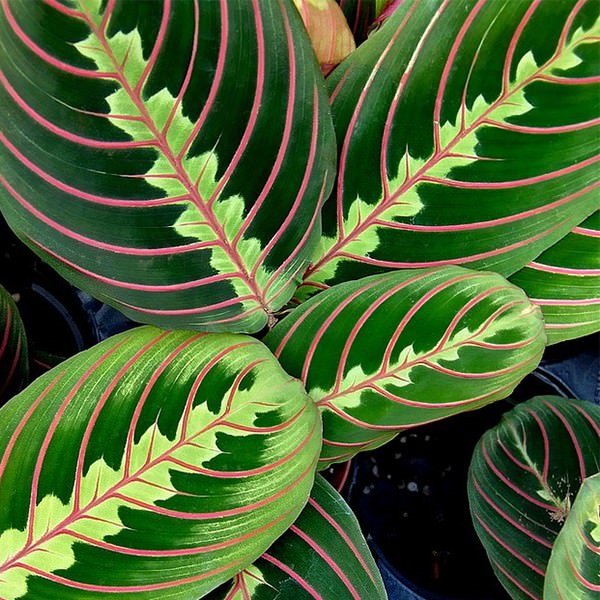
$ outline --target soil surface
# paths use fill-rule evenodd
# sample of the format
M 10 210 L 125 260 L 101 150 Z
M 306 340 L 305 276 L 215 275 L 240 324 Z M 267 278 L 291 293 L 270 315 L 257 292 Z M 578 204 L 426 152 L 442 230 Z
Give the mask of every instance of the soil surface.
M 467 497 L 467 474 L 473 450 L 482 433 L 497 424 L 502 414 L 511 409 L 514 403 L 539 395 L 561 392 L 533 375 L 529 375 L 509 400 L 497 402 L 487 407 L 403 432 L 383 448 L 356 456 L 350 478 L 343 491 L 352 506 L 375 553 L 383 556 L 402 577 L 414 583 L 425 597 L 467 600 L 510 600 L 497 580 L 472 526 Z

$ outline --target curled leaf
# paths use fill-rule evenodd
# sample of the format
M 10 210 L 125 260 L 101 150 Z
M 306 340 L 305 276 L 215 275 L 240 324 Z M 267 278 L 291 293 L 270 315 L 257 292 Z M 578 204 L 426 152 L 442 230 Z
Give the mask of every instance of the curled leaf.
M 600 408 L 590 403 L 554 397 L 536 397 L 520 405 L 505 415 L 498 425 L 484 434 L 474 452 L 468 479 L 469 502 L 475 529 L 486 550 L 495 573 L 512 598 L 525 600 L 542 599 L 548 564 L 557 536 L 569 518 L 576 495 L 585 478 L 600 471 Z M 569 593 L 562 598 L 577 598 Z
M 7 290 L 0 285 L 0 405 L 22 389 L 26 384 L 29 372 L 27 339 L 22 321 L 15 303 Z
M 325 76 L 349 55 L 356 47 L 353 35 L 349 27 L 344 14 L 335 0 L 293 0 L 300 13 L 312 43 L 318 61 Z

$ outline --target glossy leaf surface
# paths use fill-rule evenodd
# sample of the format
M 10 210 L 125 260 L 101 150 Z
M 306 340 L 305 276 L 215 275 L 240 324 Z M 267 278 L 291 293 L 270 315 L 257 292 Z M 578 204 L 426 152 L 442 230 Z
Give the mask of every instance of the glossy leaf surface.
M 55 0 L 40 2 L 2 1 L 0 19 L 1 108 L 3 116 L 1 209 L 13 230 L 70 281 L 137 320 L 169 328 L 258 332 L 267 322 L 269 314 L 280 307 L 292 296 L 320 232 L 320 203 L 329 192 L 335 161 L 333 129 L 321 76 L 299 15 L 290 2 L 171 0 L 79 0 L 67 6 Z
M 278 358 L 286 371 L 303 381 L 309 394 L 323 411 L 324 443 L 320 465 L 346 460 L 359 451 L 375 447 L 390 439 L 403 429 L 478 407 L 508 396 L 517 383 L 538 364 L 544 348 L 545 338 L 540 310 L 529 302 L 524 293 L 497 274 L 473 271 L 459 267 L 442 267 L 376 275 L 330 288 L 301 305 L 275 327 L 263 340 Z
M 243 335 L 164 332 L 149 326 L 118 335 L 72 358 L 42 376 L 0 410 L 0 597 L 4 600 L 52 598 L 85 600 L 99 598 L 195 600 L 250 564 L 296 519 L 311 491 L 320 444 L 320 416 L 300 384 L 288 376 L 261 342 Z
M 26 385 L 29 372 L 27 340 L 23 324 L 16 305 L 6 289 L 0 286 L 0 405 L 19 391 Z
M 548 341 L 551 344 L 593 333 L 600 330 L 600 211 L 597 211 L 558 242 L 510 278 L 513 283 L 523 288 L 532 301 L 540 306 L 544 316 Z
M 544 587 L 544 600 L 559 600 L 567 598 L 574 600 L 594 600 L 600 592 L 600 473 L 584 480 L 566 521 L 555 542 L 548 566 Z
M 293 598 L 297 600 L 309 599 L 330 600 L 385 600 L 386 595 L 380 575 L 353 513 L 340 495 L 322 477 L 318 476 L 307 505 L 291 528 L 283 534 L 253 566 L 237 575 L 233 581 L 210 594 L 206 600 L 249 600 L 254 598 L 262 600 Z
M 333 194 L 324 206 L 322 241 L 305 276 L 299 299 L 328 285 L 391 269 L 457 264 L 491 270 L 510 276 L 563 236 L 600 206 L 598 190 L 600 67 L 598 47 L 600 5 L 594 1 L 468 0 L 463 2 L 406 0 L 400 3 L 393 15 L 328 78 L 339 153 L 338 180 Z
M 546 570 L 554 542 L 568 515 L 583 479 L 600 471 L 600 407 L 589 403 L 555 397 L 537 397 L 519 405 L 504 416 L 502 421 L 484 435 L 475 450 L 469 472 L 468 491 L 473 523 L 497 576 L 513 599 L 542 599 Z

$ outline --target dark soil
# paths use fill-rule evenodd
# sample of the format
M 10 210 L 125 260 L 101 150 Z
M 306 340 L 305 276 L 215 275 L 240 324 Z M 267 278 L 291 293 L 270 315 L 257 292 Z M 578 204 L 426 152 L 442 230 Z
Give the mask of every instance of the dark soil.
M 426 598 L 448 597 L 463 600 L 508 600 L 508 596 L 496 579 L 471 523 L 467 497 L 467 473 L 473 449 L 483 432 L 497 424 L 502 414 L 511 408 L 514 403 L 539 394 L 556 394 L 561 391 L 540 380 L 539 376 L 531 375 L 521 384 L 511 400 L 497 402 L 487 407 L 402 433 L 383 448 L 356 456 L 350 482 L 345 493 L 357 515 L 362 527 L 376 554 L 385 558 L 405 581 L 413 582 L 415 588 Z

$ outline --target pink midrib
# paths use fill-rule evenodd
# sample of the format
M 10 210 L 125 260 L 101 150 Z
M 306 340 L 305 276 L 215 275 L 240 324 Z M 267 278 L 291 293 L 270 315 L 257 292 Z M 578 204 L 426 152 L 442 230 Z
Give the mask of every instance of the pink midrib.
M 305 276 L 305 282 L 310 281 L 310 275 L 335 258 L 339 250 L 345 246 L 371 226 L 380 214 L 389 208 L 397 199 L 420 181 L 427 172 L 439 162 L 447 157 L 455 146 L 487 120 L 489 115 L 512 96 L 537 78 L 540 73 L 548 69 L 560 56 L 556 55 L 534 73 L 510 91 L 504 93 L 481 115 L 468 127 L 461 132 L 438 154 L 434 154 L 413 176 L 409 178 L 391 195 L 386 198 L 368 215 L 362 220 L 361 224 L 346 235 L 340 235 L 337 242 L 316 262 L 307 269 Z M 337 202 L 341 202 L 341 195 L 340 195 Z M 536 211 L 543 212 L 543 208 Z M 341 194 L 341 188 L 337 193 Z
M 85 18 L 90 29 L 101 43 L 106 54 L 114 65 L 117 80 L 126 92 L 140 113 L 141 119 L 155 139 L 158 147 L 174 169 L 178 180 L 185 188 L 191 200 L 213 230 L 220 241 L 224 250 L 239 271 L 240 277 L 244 282 L 265 312 L 270 312 L 263 297 L 256 283 L 250 276 L 242 259 L 229 242 L 223 228 L 211 212 L 206 210 L 201 197 L 182 165 L 181 158 L 174 155 L 163 133 L 158 130 L 139 95 L 139 90 L 133 90 L 124 76 L 122 66 L 117 62 L 105 37 L 103 32 L 96 27 L 92 19 L 86 13 Z
M 4 572 L 10 569 L 24 557 L 40 548 L 49 540 L 63 533 L 71 525 L 82 518 L 88 513 L 98 506 L 112 497 L 117 496 L 120 490 L 141 477 L 147 472 L 162 462 L 169 459 L 169 456 L 175 452 L 180 448 L 188 444 L 195 438 L 209 430 L 219 425 L 230 414 L 227 410 L 221 417 L 202 430 L 195 433 L 187 439 L 181 440 L 165 452 L 143 466 L 136 472 L 122 479 L 100 496 L 81 509 L 73 513 L 48 532 L 34 543 L 26 546 L 19 552 L 12 556 L 11 559 L 0 566 L 0 573 Z M 215 512 L 213 516 L 218 517 L 220 512 Z

